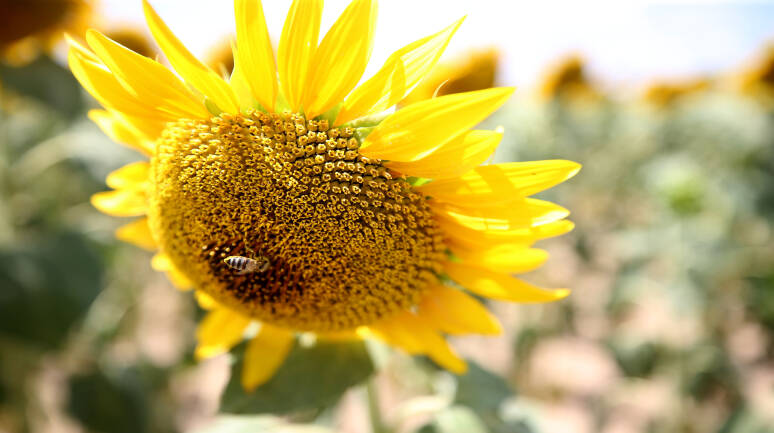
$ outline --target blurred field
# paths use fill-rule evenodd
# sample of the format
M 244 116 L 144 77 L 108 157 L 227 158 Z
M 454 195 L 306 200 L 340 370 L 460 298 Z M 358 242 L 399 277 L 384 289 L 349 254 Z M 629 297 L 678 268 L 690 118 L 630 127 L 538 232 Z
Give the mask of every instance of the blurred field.
M 378 370 L 368 398 L 363 383 L 344 392 L 332 382 L 298 377 L 289 385 L 300 396 L 298 406 L 253 402 L 248 417 L 216 416 L 230 369 L 227 355 L 200 364 L 193 360 L 194 325 L 201 312 L 189 294 L 179 292 L 149 266 L 151 254 L 117 241 L 112 232 L 122 223 L 99 213 L 88 204 L 90 195 L 104 189 L 105 174 L 140 156 L 108 140 L 85 116 L 93 105 L 66 69 L 44 55 L 25 65 L 0 64 L 0 432 L 96 432 L 111 433 L 292 431 L 366 433 L 377 412 L 383 427 L 396 432 L 591 433 L 680 432 L 764 433 L 774 431 L 774 58 L 765 52 L 760 62 L 725 75 L 662 83 L 641 92 L 622 92 L 588 78 L 582 58 L 560 61 L 538 91 L 525 91 L 486 123 L 488 127 L 504 126 L 506 133 L 494 161 L 570 159 L 585 165 L 580 175 L 543 196 L 571 210 L 576 229 L 571 234 L 538 244 L 552 252 L 548 264 L 525 279 L 542 285 L 574 289 L 569 299 L 549 305 L 491 304 L 506 328 L 503 336 L 459 338 L 453 343 L 471 362 L 470 374 L 457 378 L 424 361 L 370 346 Z M 305 362 L 340 362 L 339 370 L 360 368 L 319 350 Z M 226 394 L 223 407 L 240 407 Z M 455 86 L 466 91 L 464 78 L 455 77 Z M 483 66 L 467 66 L 481 77 Z

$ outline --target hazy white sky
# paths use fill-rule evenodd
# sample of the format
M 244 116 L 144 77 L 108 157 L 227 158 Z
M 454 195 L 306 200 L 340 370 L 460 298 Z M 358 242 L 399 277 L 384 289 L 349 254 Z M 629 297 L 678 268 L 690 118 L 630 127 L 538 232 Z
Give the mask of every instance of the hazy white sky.
M 568 52 L 579 52 L 589 59 L 592 74 L 606 81 L 633 86 L 646 83 L 651 79 L 689 76 L 693 74 L 728 70 L 751 58 L 766 41 L 774 41 L 774 3 L 748 3 L 623 1 L 613 2 L 576 1 L 436 0 L 382 0 L 379 5 L 379 17 L 373 56 L 367 75 L 377 69 L 390 52 L 414 40 L 441 29 L 465 14 L 467 18 L 447 52 L 451 54 L 473 47 L 498 45 L 505 56 L 501 79 L 503 84 L 529 87 L 534 84 L 547 65 Z M 204 54 L 207 49 L 233 32 L 233 2 L 229 0 L 151 0 L 153 5 L 175 33 L 197 54 Z M 141 0 L 102 0 L 102 12 L 111 24 L 142 22 Z M 290 0 L 263 0 L 271 34 L 277 41 Z M 347 4 L 349 0 L 326 0 L 322 28 L 327 29 Z

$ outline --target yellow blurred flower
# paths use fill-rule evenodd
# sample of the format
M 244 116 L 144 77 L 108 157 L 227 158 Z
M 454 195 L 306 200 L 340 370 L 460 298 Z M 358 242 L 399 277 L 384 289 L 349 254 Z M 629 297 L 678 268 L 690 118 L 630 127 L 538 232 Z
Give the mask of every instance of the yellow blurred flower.
M 732 84 L 735 89 L 749 96 L 757 98 L 763 102 L 770 104 L 774 103 L 774 42 L 764 47 L 754 60 L 742 68 L 732 76 Z
M 665 81 L 660 82 L 656 82 L 647 87 L 642 96 L 643 100 L 648 103 L 660 108 L 666 107 L 674 103 L 681 98 L 686 96 L 696 94 L 708 90 L 711 84 L 710 80 L 706 78 L 696 78 L 679 81 L 675 80 L 669 82 Z
M 439 63 L 399 105 L 406 105 L 439 96 L 467 92 L 489 88 L 494 86 L 500 57 L 498 51 L 494 48 L 472 51 L 453 60 L 443 63 Z
M 111 29 L 105 32 L 106 36 L 134 52 L 150 58 L 155 58 L 158 53 L 156 48 L 153 42 L 143 29 L 136 28 L 129 26 L 124 26 Z
M 13 64 L 23 64 L 32 60 L 41 52 L 49 51 L 58 42 L 62 40 L 64 32 L 82 33 L 93 23 L 93 1 L 85 0 L 0 0 L 0 57 Z
M 195 289 L 200 304 L 210 311 L 198 327 L 197 357 L 221 354 L 248 337 L 241 383 L 250 390 L 269 379 L 283 362 L 298 333 L 314 333 L 319 338 L 379 338 L 412 354 L 424 354 L 452 372 L 465 372 L 466 365 L 445 341 L 444 334 L 497 334 L 501 329 L 496 319 L 469 293 L 488 298 L 520 302 L 548 302 L 566 297 L 568 290 L 543 290 L 512 276 L 541 266 L 548 253 L 531 247 L 536 241 L 568 232 L 573 226 L 562 206 L 527 197 L 570 178 L 581 168 L 574 162 L 560 160 L 484 165 L 503 135 L 498 131 L 470 130 L 509 99 L 512 88 L 494 88 L 439 97 L 387 112 L 432 70 L 462 20 L 396 51 L 373 77 L 356 87 L 368 61 L 374 36 L 375 0 L 353 0 L 318 45 L 322 0 L 293 1 L 274 56 L 260 1 L 236 0 L 236 67 L 228 81 L 191 55 L 148 4 L 144 4 L 147 25 L 177 74 L 157 62 L 126 49 L 95 30 L 86 33 L 87 47 L 72 40 L 68 63 L 77 79 L 106 109 L 91 111 L 90 116 L 107 134 L 147 155 L 150 161 L 130 164 L 109 175 L 106 184 L 114 190 L 93 195 L 92 203 L 103 212 L 119 217 L 141 217 L 118 230 L 117 237 L 157 252 L 151 267 L 165 272 L 180 289 Z M 254 263 L 242 272 L 237 264 Z
M 210 49 L 205 58 L 206 59 L 205 63 L 216 72 L 227 77 L 231 75 L 233 71 L 235 62 L 232 48 L 231 40 L 227 39 L 216 44 Z
M 592 84 L 588 78 L 585 69 L 585 61 L 580 55 L 571 55 L 561 59 L 546 72 L 543 78 L 540 87 L 540 95 L 544 100 L 563 99 L 567 99 L 577 101 L 597 101 L 601 99 L 602 95 Z

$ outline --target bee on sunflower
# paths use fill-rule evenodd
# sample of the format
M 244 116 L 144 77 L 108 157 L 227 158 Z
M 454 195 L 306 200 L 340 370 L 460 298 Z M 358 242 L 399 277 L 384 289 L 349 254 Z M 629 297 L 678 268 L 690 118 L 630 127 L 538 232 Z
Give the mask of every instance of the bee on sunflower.
M 198 326 L 196 355 L 202 359 L 226 352 L 249 335 L 241 380 L 248 391 L 267 381 L 284 361 L 298 333 L 312 333 L 318 338 L 376 338 L 412 354 L 424 354 L 453 373 L 463 373 L 467 365 L 445 341 L 444 335 L 500 333 L 498 321 L 471 295 L 517 302 L 548 302 L 566 297 L 568 290 L 543 290 L 512 276 L 537 268 L 547 259 L 547 252 L 531 247 L 536 241 L 568 232 L 573 226 L 564 207 L 527 197 L 570 178 L 580 169 L 575 162 L 560 160 L 483 165 L 502 139 L 502 132 L 471 129 L 502 105 L 514 89 L 496 88 L 432 98 L 391 111 L 432 69 L 463 20 L 395 51 L 375 75 L 357 87 L 371 53 L 376 15 L 375 0 L 353 0 L 319 43 L 322 0 L 295 0 L 291 6 L 274 56 L 260 0 L 236 0 L 235 68 L 228 81 L 194 57 L 173 34 L 147 2 L 143 4 L 149 28 L 177 75 L 159 63 L 129 50 L 94 30 L 86 32 L 86 46 L 72 39 L 68 62 L 76 78 L 105 108 L 89 115 L 109 136 L 144 153 L 151 161 L 132 163 L 110 174 L 105 183 L 114 190 L 93 195 L 92 204 L 109 215 L 140 218 L 118 229 L 117 238 L 157 252 L 151 267 L 166 272 L 176 287 L 194 289 L 200 304 L 210 311 Z M 247 271 L 234 269 L 243 259 L 261 263 Z

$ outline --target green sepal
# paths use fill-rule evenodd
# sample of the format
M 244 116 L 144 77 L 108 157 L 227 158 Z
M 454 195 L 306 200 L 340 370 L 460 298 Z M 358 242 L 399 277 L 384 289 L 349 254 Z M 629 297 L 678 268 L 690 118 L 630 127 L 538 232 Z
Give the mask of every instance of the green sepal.
M 431 181 L 433 179 L 429 178 L 425 178 L 419 177 L 411 176 L 406 178 L 406 181 L 413 186 L 416 187 L 423 185 Z
M 204 104 L 208 111 L 214 116 L 218 116 L 223 112 L 213 101 L 206 97 L 205 96 L 204 103 Z
M 341 102 L 324 113 L 316 117 L 315 116 L 315 120 L 328 120 L 329 125 L 333 125 L 342 107 Z
M 280 113 L 288 111 L 291 111 L 290 106 L 286 99 L 284 97 L 281 92 L 278 92 L 276 98 L 275 104 L 275 108 L 274 112 L 276 113 Z
M 375 114 L 367 116 L 361 117 L 350 122 L 345 123 L 341 126 L 348 126 L 354 128 L 354 129 L 368 127 L 376 127 L 393 112 L 386 111 Z
M 354 128 L 354 135 L 357 140 L 362 144 L 370 133 L 377 127 L 373 126 L 370 126 L 372 127 L 366 127 Z

